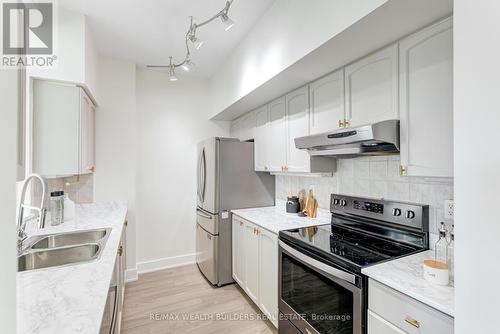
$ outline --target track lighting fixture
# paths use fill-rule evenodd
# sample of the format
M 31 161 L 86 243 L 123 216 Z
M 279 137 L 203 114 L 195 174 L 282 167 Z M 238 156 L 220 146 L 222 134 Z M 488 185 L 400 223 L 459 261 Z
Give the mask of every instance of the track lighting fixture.
M 230 19 L 227 15 L 228 14 L 222 14 L 221 16 L 221 20 L 225 28 L 225 31 L 227 31 L 233 27 L 234 23 L 234 21 Z
M 224 27 L 225 31 L 227 31 L 233 27 L 234 21 L 229 18 L 228 13 L 231 6 L 234 0 L 228 0 L 225 5 L 224 8 L 212 17 L 200 23 L 196 23 L 193 21 L 193 17 L 190 17 L 190 26 L 185 38 L 186 52 L 184 60 L 179 63 L 174 63 L 171 56 L 169 57 L 170 61 L 169 65 L 147 65 L 147 67 L 165 68 L 169 68 L 169 81 L 177 81 L 178 79 L 175 74 L 175 70 L 177 67 L 181 67 L 187 72 L 191 70 L 194 66 L 194 64 L 190 59 L 190 46 L 189 42 L 191 42 L 195 49 L 199 50 L 204 43 L 205 42 L 197 37 L 196 36 L 197 29 L 207 24 L 220 17 L 222 23 Z
M 175 74 L 175 67 L 172 62 L 172 57 L 170 56 L 169 75 L 169 81 L 177 81 L 178 79 Z
M 198 50 L 200 49 L 204 42 L 201 39 L 197 38 L 194 34 L 190 36 L 189 39 L 193 44 L 194 47 Z
M 189 58 L 180 66 L 182 67 L 184 71 L 189 72 L 195 65 Z

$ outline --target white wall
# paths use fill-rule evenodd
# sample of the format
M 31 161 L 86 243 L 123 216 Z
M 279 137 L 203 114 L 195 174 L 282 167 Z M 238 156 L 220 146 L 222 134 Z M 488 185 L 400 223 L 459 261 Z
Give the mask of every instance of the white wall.
M 228 136 L 228 124 L 208 121 L 209 107 L 208 81 L 201 79 L 185 77 L 175 83 L 169 82 L 166 73 L 143 69 L 137 71 L 137 130 L 139 151 L 137 157 L 138 164 L 137 175 L 137 256 L 139 272 L 177 263 L 192 262 L 194 258 L 195 246 L 196 171 L 196 146 L 199 141 L 212 136 Z
M 497 149 L 497 145 L 500 126 L 500 106 L 498 77 L 500 77 L 500 44 L 496 42 L 500 35 L 500 2 L 493 0 L 470 1 L 466 0 L 454 0 L 454 82 L 455 160 L 456 240 L 455 308 L 456 312 L 455 333 L 459 334 L 478 333 L 499 333 L 497 318 L 500 307 L 500 290 L 497 283 L 500 276 L 500 248 L 499 244 L 500 222 L 498 207 L 500 200 L 500 155 Z
M 0 320 L 2 332 L 9 333 L 15 333 L 16 315 L 16 270 L 17 272 L 16 253 L 15 208 L 16 192 L 17 158 L 17 133 L 18 79 L 16 71 L 4 69 L 0 71 L 0 89 L 2 96 L 0 131 L 0 151 L 2 155 L 0 166 L 0 216 L 0 266 L 2 270 L 0 277 Z
M 276 0 L 255 26 L 229 57 L 222 68 L 215 74 L 211 81 L 213 104 L 212 116 L 223 110 L 291 65 L 387 1 L 388 0 L 317 0 L 313 1 L 293 0 Z
M 94 177 L 94 194 L 96 202 L 111 200 L 126 200 L 128 205 L 128 216 L 129 224 L 127 230 L 127 268 L 133 270 L 130 275 L 134 276 L 133 271 L 136 265 L 136 178 L 137 151 L 136 140 L 136 69 L 134 64 L 101 56 L 98 60 L 98 89 L 101 93 L 98 108 L 96 112 L 96 171 Z

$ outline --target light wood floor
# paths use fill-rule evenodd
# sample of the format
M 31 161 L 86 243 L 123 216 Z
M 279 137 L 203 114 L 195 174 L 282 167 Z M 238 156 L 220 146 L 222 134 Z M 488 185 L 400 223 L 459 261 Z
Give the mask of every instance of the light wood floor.
M 141 275 L 138 281 L 127 284 L 124 303 L 124 309 L 121 334 L 179 333 L 196 334 L 220 333 L 257 334 L 277 333 L 277 331 L 269 321 L 256 317 L 261 313 L 236 284 L 232 284 L 219 288 L 212 287 L 204 278 L 199 271 L 196 265 L 185 266 Z M 251 317 L 256 320 L 219 320 L 215 318 L 218 313 L 226 317 L 230 315 L 234 317 L 240 315 Z M 175 319 L 176 314 L 179 318 Z

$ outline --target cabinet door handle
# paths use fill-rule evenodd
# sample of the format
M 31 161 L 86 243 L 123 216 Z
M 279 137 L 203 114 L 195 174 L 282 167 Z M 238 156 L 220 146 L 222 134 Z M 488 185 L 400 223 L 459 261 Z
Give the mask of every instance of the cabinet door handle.
M 338 120 L 338 124 L 339 128 L 345 127 L 344 126 L 344 121 L 342 120 Z
M 420 325 L 418 321 L 408 316 L 405 318 L 405 322 L 416 328 L 420 328 Z
M 399 170 L 400 176 L 404 176 L 406 173 L 406 167 L 402 165 L 400 165 L 400 169 Z
M 347 127 L 350 123 L 350 121 L 345 119 L 344 120 L 344 124 L 343 122 L 344 127 Z

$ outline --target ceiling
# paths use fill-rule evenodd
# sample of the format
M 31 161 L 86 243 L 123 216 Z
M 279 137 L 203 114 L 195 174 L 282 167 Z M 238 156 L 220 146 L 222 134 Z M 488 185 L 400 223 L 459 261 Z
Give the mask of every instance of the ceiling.
M 100 54 L 130 61 L 140 66 L 148 64 L 167 64 L 169 54 L 178 61 L 183 59 L 185 54 L 185 35 L 189 27 L 189 16 L 193 16 L 199 22 L 211 17 L 224 7 L 226 0 L 105 0 L 59 0 L 59 4 L 66 8 L 87 15 L 90 28 Z M 226 32 L 218 19 L 198 30 L 197 36 L 206 42 L 199 50 L 192 50 L 191 57 L 196 66 L 188 75 L 202 77 L 211 77 L 223 63 L 231 52 L 256 23 L 264 12 L 270 7 L 274 0 L 234 0 L 229 13 L 230 18 L 236 22 L 232 29 Z

